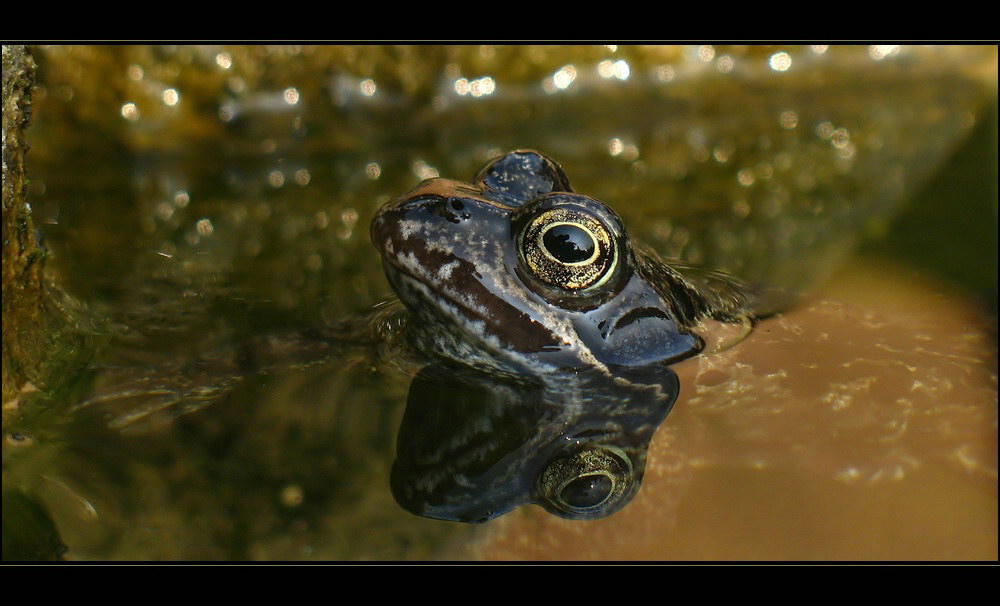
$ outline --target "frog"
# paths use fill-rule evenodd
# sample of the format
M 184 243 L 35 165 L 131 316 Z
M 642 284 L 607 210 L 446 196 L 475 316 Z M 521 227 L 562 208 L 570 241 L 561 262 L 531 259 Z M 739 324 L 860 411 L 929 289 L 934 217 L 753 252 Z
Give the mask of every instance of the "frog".
M 521 149 L 498 156 L 486 164 L 469 183 L 438 177 L 423 181 L 415 189 L 381 206 L 371 223 L 371 239 L 381 255 L 387 279 L 412 316 L 408 337 L 418 349 L 438 358 L 500 374 L 542 374 L 593 369 L 612 377 L 617 369 L 676 363 L 705 350 L 709 323 L 739 326 L 743 336 L 754 323 L 751 291 L 728 275 L 661 259 L 652 248 L 630 239 L 620 216 L 604 202 L 574 192 L 563 168 L 552 158 L 535 150 Z
M 745 334 L 753 324 L 751 291 L 727 275 L 663 261 L 651 248 L 629 238 L 623 220 L 607 203 L 574 192 L 563 168 L 547 154 L 521 148 L 492 159 L 468 183 L 435 176 L 381 207 L 371 222 L 371 239 L 381 255 L 388 282 L 408 311 L 405 339 L 431 361 L 414 379 L 399 436 L 391 480 L 392 493 L 404 508 L 427 517 L 467 522 L 485 522 L 524 503 L 537 503 L 552 513 L 569 519 L 593 519 L 613 514 L 634 499 L 641 483 L 649 441 L 676 401 L 680 384 L 670 366 L 720 344 L 717 326 L 737 327 L 736 334 Z

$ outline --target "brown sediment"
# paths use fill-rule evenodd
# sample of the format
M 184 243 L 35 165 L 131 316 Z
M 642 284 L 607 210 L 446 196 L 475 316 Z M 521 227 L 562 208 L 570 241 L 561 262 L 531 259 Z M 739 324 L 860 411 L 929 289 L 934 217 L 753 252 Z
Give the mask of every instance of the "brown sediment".
M 761 324 L 742 344 L 715 355 L 699 357 L 677 367 L 683 389 L 673 412 L 653 439 L 641 492 L 632 504 L 611 518 L 585 523 L 557 519 L 534 507 L 518 512 L 473 551 L 476 558 L 512 560 L 818 560 L 875 559 L 930 560 L 997 559 L 997 385 L 995 344 L 978 311 L 923 284 L 883 271 L 879 276 L 863 270 L 825 290 L 826 298 Z

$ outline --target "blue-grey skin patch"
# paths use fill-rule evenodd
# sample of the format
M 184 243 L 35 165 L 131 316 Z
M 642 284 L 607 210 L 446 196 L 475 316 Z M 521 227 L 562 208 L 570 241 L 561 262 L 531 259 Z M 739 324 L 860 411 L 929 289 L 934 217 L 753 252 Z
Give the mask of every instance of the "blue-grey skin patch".
M 426 180 L 414 190 L 382 207 L 372 222 L 372 240 L 381 253 L 390 284 L 413 315 L 412 338 L 421 349 L 447 359 L 485 369 L 540 372 L 614 366 L 632 367 L 674 362 L 700 352 L 704 342 L 690 328 L 710 311 L 693 286 L 652 254 L 632 247 L 620 218 L 603 202 L 573 193 L 561 167 L 538 152 L 520 151 L 504 155 L 487 165 L 471 184 L 440 178 Z M 585 257 L 593 251 L 595 267 L 591 272 Z

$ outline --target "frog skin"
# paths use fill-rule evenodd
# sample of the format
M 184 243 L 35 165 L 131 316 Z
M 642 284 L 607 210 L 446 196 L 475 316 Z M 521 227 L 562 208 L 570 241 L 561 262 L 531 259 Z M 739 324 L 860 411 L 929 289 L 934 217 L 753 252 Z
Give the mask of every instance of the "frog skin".
M 384 204 L 373 220 L 370 231 L 391 286 L 412 314 L 409 337 L 420 350 L 454 362 L 496 373 L 546 373 L 595 368 L 613 377 L 615 368 L 673 363 L 701 352 L 706 342 L 693 329 L 707 317 L 728 322 L 744 321 L 749 300 L 737 283 L 713 274 L 686 274 L 660 260 L 649 248 L 630 242 L 621 219 L 610 207 L 595 199 L 574 193 L 562 168 L 549 157 L 531 150 L 518 150 L 493 159 L 470 184 L 443 178 L 428 179 L 404 196 Z

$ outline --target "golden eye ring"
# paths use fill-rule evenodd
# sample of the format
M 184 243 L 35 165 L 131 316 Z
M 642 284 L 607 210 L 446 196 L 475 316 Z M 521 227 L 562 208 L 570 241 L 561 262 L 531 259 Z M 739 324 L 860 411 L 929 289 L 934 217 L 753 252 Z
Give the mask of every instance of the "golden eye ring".
M 619 448 L 611 445 L 600 445 L 589 447 L 564 458 L 552 461 L 538 479 L 538 491 L 546 508 L 560 515 L 575 518 L 598 517 L 621 506 L 633 487 L 635 472 L 630 459 L 626 453 Z
M 590 214 L 576 208 L 558 207 L 549 209 L 537 215 L 528 222 L 521 235 L 519 247 L 523 263 L 534 277 L 551 286 L 572 292 L 591 291 L 600 287 L 612 276 L 619 261 L 618 251 L 609 229 Z

